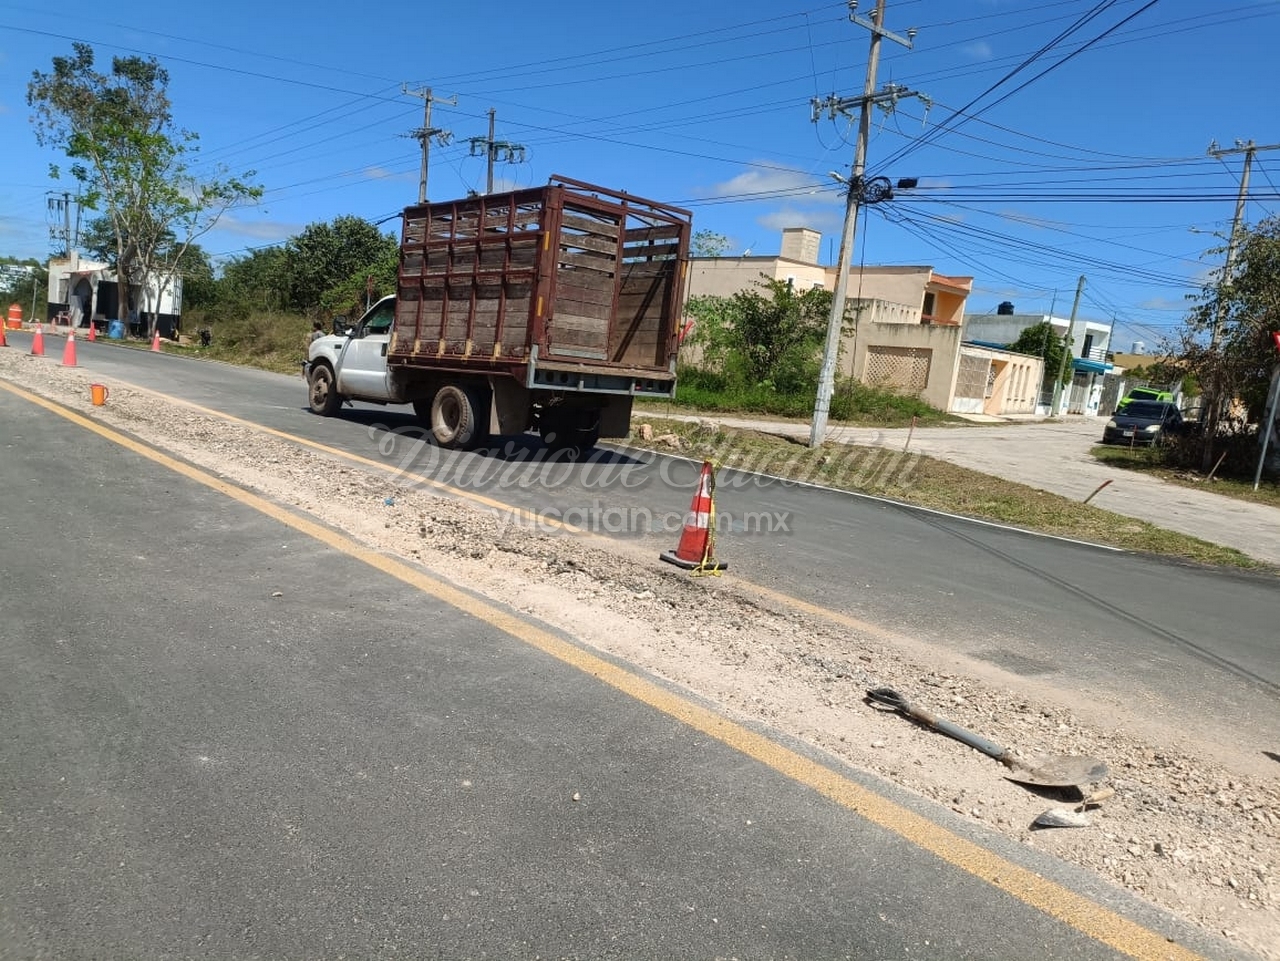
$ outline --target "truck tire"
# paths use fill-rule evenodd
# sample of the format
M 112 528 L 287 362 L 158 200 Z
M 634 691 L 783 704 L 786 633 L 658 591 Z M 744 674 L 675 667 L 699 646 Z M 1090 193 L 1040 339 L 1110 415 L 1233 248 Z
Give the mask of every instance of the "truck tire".
M 319 363 L 311 368 L 309 380 L 309 406 L 314 413 L 324 416 L 331 416 L 338 412 L 343 399 L 337 390 L 333 371 L 327 364 Z
M 447 385 L 440 388 L 431 402 L 430 415 L 430 429 L 435 440 L 442 448 L 470 450 L 482 443 L 487 434 L 487 406 L 484 392 L 476 388 Z

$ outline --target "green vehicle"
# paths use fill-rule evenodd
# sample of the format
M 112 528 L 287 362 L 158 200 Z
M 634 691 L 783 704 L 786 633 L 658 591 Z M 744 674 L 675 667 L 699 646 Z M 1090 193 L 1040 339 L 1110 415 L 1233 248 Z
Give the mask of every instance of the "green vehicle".
M 1121 400 L 1116 409 L 1117 413 L 1123 412 L 1129 403 L 1135 401 L 1151 401 L 1171 404 L 1175 401 L 1172 393 L 1149 387 L 1136 387 L 1131 389 L 1125 397 Z

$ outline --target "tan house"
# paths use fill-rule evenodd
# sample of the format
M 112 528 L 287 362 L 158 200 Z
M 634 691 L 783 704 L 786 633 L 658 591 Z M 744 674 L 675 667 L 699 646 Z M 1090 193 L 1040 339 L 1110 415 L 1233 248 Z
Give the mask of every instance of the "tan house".
M 1028 395 L 1025 383 L 1039 385 L 1040 360 L 1003 351 L 962 345 L 963 318 L 974 278 L 943 275 L 926 266 L 867 266 L 850 270 L 838 371 L 869 385 L 888 387 L 919 396 L 937 409 L 990 414 L 1034 412 L 1034 388 Z M 765 278 L 789 283 L 798 288 L 821 287 L 834 291 L 838 268 L 818 264 L 821 234 L 806 227 L 784 228 L 780 255 L 694 258 L 690 267 L 688 295 L 730 296 Z

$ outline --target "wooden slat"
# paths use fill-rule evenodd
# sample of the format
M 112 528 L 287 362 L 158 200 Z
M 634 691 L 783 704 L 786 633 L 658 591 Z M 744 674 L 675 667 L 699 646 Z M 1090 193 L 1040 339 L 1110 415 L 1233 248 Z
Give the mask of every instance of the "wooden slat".
M 681 227 L 677 225 L 660 225 L 647 227 L 627 229 L 624 234 L 624 241 L 628 243 L 643 240 L 678 240 L 681 234 Z
M 620 229 L 616 223 L 572 215 L 567 207 L 562 216 L 562 226 L 612 239 L 616 242 Z
M 633 262 L 640 257 L 645 261 L 652 261 L 656 259 L 669 260 L 675 259 L 678 255 L 680 250 L 679 244 L 657 244 L 653 245 L 637 245 L 624 248 L 623 257 L 626 262 Z
M 557 255 L 558 267 L 562 268 L 566 266 L 601 273 L 614 274 L 618 265 L 611 259 L 607 259 L 598 255 L 566 253 L 562 251 Z
M 608 325 L 607 319 L 576 314 L 558 312 L 551 321 L 551 326 L 556 330 L 607 330 Z
M 614 259 L 617 254 L 617 246 L 616 241 L 606 238 L 601 238 L 584 235 L 562 233 L 560 239 L 560 249 L 578 249 L 600 253 Z
M 606 308 L 611 306 L 613 301 L 613 289 L 612 284 L 597 286 L 589 286 L 578 284 L 569 285 L 565 284 L 557 285 L 556 300 L 557 304 L 567 302 L 601 305 Z

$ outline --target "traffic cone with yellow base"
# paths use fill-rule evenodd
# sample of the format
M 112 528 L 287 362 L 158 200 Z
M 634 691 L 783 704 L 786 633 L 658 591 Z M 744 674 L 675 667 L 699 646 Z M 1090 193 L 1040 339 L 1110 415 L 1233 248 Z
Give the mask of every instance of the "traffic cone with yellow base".
M 683 529 L 677 548 L 661 554 L 659 559 L 690 571 L 694 575 L 717 575 L 727 568 L 727 564 L 717 561 L 714 556 L 715 524 L 714 497 L 714 471 L 711 462 L 704 462 L 700 474 L 697 489 L 693 497 L 689 513 L 685 517 Z

